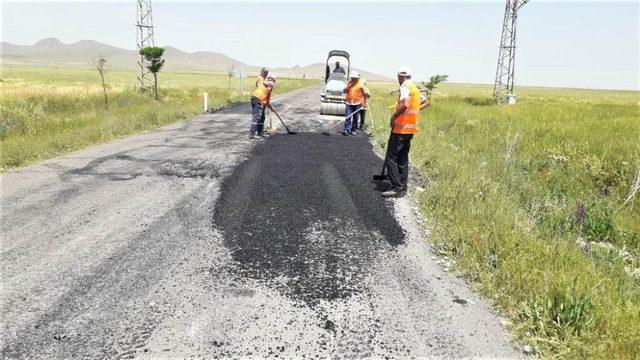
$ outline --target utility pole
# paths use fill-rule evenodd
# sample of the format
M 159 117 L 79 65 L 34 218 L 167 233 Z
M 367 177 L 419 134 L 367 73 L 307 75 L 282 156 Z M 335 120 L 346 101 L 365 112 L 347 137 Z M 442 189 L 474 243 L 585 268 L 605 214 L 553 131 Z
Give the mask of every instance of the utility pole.
M 138 53 L 142 48 L 155 46 L 154 41 L 154 30 L 152 16 L 151 0 L 137 0 L 137 21 L 136 25 L 137 33 L 137 47 Z M 151 91 L 153 87 L 150 72 L 147 67 L 148 63 L 142 55 L 138 60 L 139 70 L 138 80 L 140 90 L 145 91 Z
M 516 27 L 518 10 L 530 0 L 506 0 L 505 12 L 504 16 L 496 75 L 494 89 L 494 99 L 497 104 L 510 103 L 515 103 L 514 87 L 515 69 L 516 33 Z

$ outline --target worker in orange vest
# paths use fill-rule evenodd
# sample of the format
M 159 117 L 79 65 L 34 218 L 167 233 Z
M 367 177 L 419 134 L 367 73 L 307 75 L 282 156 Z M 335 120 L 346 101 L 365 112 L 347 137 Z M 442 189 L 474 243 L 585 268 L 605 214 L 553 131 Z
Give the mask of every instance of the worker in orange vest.
M 360 79 L 360 74 L 356 71 L 352 71 L 348 82 L 344 89 L 346 106 L 345 107 L 345 118 L 343 135 L 355 135 L 355 126 L 357 123 L 357 116 L 359 116 L 365 95 L 365 89 Z
M 250 138 L 254 139 L 258 139 L 262 138 L 265 118 L 265 109 L 269 102 L 271 89 L 269 89 L 266 83 L 266 79 L 269 73 L 267 68 L 263 67 L 261 70 L 260 75 L 256 78 L 255 87 L 251 97 L 252 115 L 252 120 L 250 128 Z
M 382 197 L 401 197 L 406 195 L 408 179 L 409 165 L 408 155 L 409 155 L 411 139 L 419 130 L 418 125 L 419 115 L 419 111 L 429 105 L 428 100 L 421 94 L 419 89 L 411 80 L 411 71 L 409 67 L 402 66 L 398 69 L 397 76 L 400 87 L 394 114 L 390 117 L 390 124 L 391 132 L 387 147 L 385 162 L 385 166 L 392 188 L 382 193 Z

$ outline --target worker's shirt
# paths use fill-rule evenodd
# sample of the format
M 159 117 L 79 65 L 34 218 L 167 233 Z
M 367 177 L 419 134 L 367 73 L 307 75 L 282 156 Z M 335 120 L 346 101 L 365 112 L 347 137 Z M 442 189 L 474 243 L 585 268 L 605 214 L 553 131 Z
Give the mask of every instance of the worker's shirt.
M 273 90 L 276 84 L 270 81 L 266 81 L 263 83 L 266 89 L 266 94 L 267 92 L 265 104 L 270 104 L 270 101 Z
M 400 87 L 400 94 L 398 100 L 399 103 L 404 101 L 407 99 L 409 99 L 410 93 L 410 89 L 408 85 L 409 83 L 408 81 L 404 81 L 402 85 Z
M 267 104 L 270 96 L 269 92 L 264 84 L 265 80 L 262 76 L 258 76 L 256 80 L 256 87 L 251 95 L 256 98 L 263 104 Z
M 410 97 L 410 88 L 409 84 L 411 83 L 409 79 L 403 82 L 403 83 L 400 87 L 400 93 L 398 99 L 398 103 L 407 102 L 409 101 Z M 425 99 L 424 95 L 420 94 L 420 98 L 421 102 Z

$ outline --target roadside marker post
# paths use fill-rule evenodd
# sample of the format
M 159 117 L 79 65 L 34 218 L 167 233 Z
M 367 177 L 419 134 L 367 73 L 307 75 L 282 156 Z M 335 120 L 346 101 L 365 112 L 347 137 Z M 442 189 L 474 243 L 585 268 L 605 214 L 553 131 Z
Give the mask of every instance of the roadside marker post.
M 244 95 L 244 90 L 243 79 L 246 77 L 243 70 L 241 65 L 240 64 L 239 69 L 236 74 L 240 81 L 240 93 Z
M 203 111 L 206 112 L 208 111 L 208 94 L 206 91 L 203 95 Z

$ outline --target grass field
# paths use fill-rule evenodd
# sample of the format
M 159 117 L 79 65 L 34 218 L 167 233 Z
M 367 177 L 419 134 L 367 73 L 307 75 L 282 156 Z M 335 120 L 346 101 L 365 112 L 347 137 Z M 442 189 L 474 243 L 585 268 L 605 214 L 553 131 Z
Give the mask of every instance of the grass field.
M 438 252 L 455 259 L 454 268 L 464 275 L 508 317 L 510 329 L 536 352 L 550 358 L 640 358 L 640 273 L 640 244 L 640 193 L 624 205 L 640 172 L 640 92 L 566 89 L 520 88 L 518 104 L 511 106 L 493 106 L 490 86 L 445 84 L 438 89 L 431 106 L 422 112 L 421 131 L 412 142 L 411 161 L 423 174 L 425 191 L 418 195 L 421 208 L 430 221 L 431 240 Z M 388 119 L 392 111 L 386 107 L 394 102 L 391 85 L 376 85 L 372 101 L 376 147 L 383 151 L 388 135 Z
M 110 108 L 105 109 L 98 73 L 92 69 L 22 67 L 4 65 L 0 73 L 0 171 L 56 156 L 84 147 L 189 118 L 202 110 L 202 93 L 209 92 L 209 107 L 216 108 L 238 102 L 247 101 L 255 79 L 251 77 L 244 80 L 245 94 L 240 94 L 239 78 L 231 79 L 231 91 L 228 91 L 229 78 L 223 75 L 198 72 L 166 72 L 159 75 L 161 101 L 157 102 L 148 94 L 139 93 L 136 89 L 136 73 L 129 71 L 109 71 L 106 76 Z M 279 79 L 274 95 L 313 84 L 319 80 L 289 79 Z

